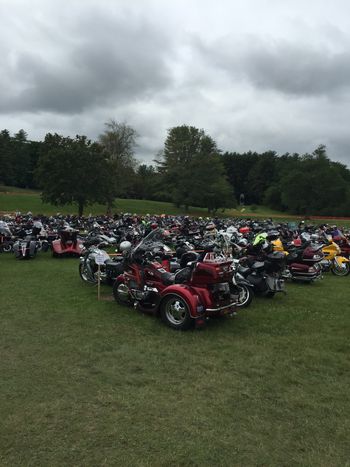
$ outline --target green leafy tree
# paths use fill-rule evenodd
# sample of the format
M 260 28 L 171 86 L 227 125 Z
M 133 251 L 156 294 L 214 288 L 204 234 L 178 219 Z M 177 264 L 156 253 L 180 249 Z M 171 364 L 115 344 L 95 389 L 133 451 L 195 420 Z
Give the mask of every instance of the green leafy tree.
M 99 144 L 103 147 L 104 155 L 109 166 L 110 182 L 109 180 L 106 202 L 107 200 L 107 213 L 110 213 L 116 197 L 123 197 L 131 190 L 135 171 L 137 164 L 134 154 L 136 144 L 137 132 L 130 126 L 125 123 L 120 123 L 113 120 L 108 121 L 110 122 L 105 123 L 106 129 L 98 138 Z
M 241 154 L 235 152 L 233 153 L 226 152 L 221 156 L 224 164 L 228 180 L 234 191 L 236 199 L 239 199 L 241 194 L 245 194 L 245 202 L 249 204 L 255 200 L 248 199 L 251 191 L 248 181 L 248 175 L 250 171 L 258 161 L 260 157 L 260 155 L 254 152 L 248 152 Z
M 37 181 L 42 190 L 42 199 L 55 205 L 77 204 L 79 217 L 83 214 L 84 207 L 95 202 L 105 202 L 108 189 L 108 167 L 101 146 L 96 143 L 93 143 L 84 136 L 78 136 L 74 139 L 58 135 L 47 134 L 43 145 L 49 150 L 41 154 L 36 172 Z
M 178 206 L 184 206 L 186 210 L 191 205 L 199 204 L 211 210 L 226 206 L 229 188 L 227 184 L 223 166 L 219 156 L 219 151 L 215 141 L 203 131 L 191 126 L 183 125 L 169 129 L 162 155 L 158 160 L 159 171 L 163 174 L 164 185 L 174 204 Z M 215 188 L 219 191 L 214 195 Z
M 310 214 L 335 215 L 346 214 L 347 208 L 349 204 L 349 182 L 342 175 L 343 169 L 331 162 L 327 156 L 325 146 L 320 146 L 311 154 L 306 154 L 298 158 L 297 162 L 293 167 L 289 165 L 289 171 L 285 169 L 280 181 L 281 198 L 284 205 L 291 211 L 298 214 Z
M 5 129 L 0 132 L 0 182 L 8 185 L 12 184 L 14 172 L 13 168 L 12 159 L 12 143 L 11 136 L 8 130 Z
M 135 174 L 133 185 L 133 189 L 134 197 L 140 199 L 154 199 L 155 194 L 158 180 L 159 176 L 155 169 L 152 165 L 142 164 L 137 167 Z
M 210 213 L 214 213 L 220 208 L 224 209 L 225 208 L 233 207 L 236 205 L 236 201 L 234 197 L 232 188 L 226 179 L 226 175 L 223 163 L 219 154 L 214 153 L 203 157 L 200 155 L 196 156 L 193 162 L 193 175 L 191 193 L 191 198 L 195 206 L 206 207 Z

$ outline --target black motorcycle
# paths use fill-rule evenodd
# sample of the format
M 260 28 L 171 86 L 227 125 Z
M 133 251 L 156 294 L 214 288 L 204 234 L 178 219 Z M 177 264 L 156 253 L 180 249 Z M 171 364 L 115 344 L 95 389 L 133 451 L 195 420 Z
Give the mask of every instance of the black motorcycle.
M 254 258 L 246 258 L 242 260 L 237 268 L 237 273 L 248 282 L 254 291 L 255 294 L 268 297 L 273 297 L 278 292 L 285 292 L 284 288 L 285 282 L 282 276 L 285 269 L 286 260 L 285 259 L 285 255 L 281 252 L 274 251 L 266 254 L 265 257 L 258 260 Z

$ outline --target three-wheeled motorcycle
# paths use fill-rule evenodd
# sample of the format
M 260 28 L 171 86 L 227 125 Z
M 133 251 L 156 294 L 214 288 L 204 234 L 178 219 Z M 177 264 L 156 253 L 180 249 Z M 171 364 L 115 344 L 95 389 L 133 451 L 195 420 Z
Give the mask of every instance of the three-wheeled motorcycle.
M 204 326 L 208 318 L 234 314 L 236 302 L 230 287 L 232 280 L 232 261 L 211 252 L 201 254 L 191 251 L 183 254 L 180 261 L 180 268 L 173 273 L 165 269 L 164 262 L 159 262 L 164 253 L 162 230 L 157 228 L 144 238 L 135 248 L 131 249 L 125 254 L 124 265 L 124 273 L 118 276 L 113 286 L 114 299 L 121 304 L 133 306 L 141 311 L 160 315 L 161 319 L 169 326 L 178 330 L 188 329 L 193 325 L 200 327 Z
M 78 230 L 70 227 L 66 227 L 58 232 L 59 238 L 53 241 L 51 245 L 52 249 L 52 253 L 53 257 L 78 256 L 80 256 L 83 248 L 83 243 L 78 237 Z

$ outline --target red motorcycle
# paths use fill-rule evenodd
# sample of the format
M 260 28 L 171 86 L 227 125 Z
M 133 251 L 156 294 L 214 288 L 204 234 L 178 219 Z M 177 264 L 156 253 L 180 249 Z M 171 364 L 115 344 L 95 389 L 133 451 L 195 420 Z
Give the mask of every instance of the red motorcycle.
M 113 294 L 116 301 L 124 305 L 131 305 L 143 312 L 149 312 L 160 316 L 167 325 L 178 330 L 184 330 L 193 326 L 202 327 L 208 318 L 234 314 L 236 303 L 230 289 L 233 274 L 232 261 L 227 260 L 212 253 L 203 254 L 203 259 L 198 253 L 191 251 L 183 254 L 180 261 L 180 269 L 172 273 L 167 270 L 168 258 L 164 251 L 162 240 L 162 231 L 158 229 L 153 231 L 134 248 L 127 253 L 124 260 L 124 273 L 117 278 L 113 286 Z
M 52 247 L 52 253 L 53 257 L 76 256 L 80 256 L 83 248 L 84 248 L 83 243 L 77 236 L 78 230 L 70 228 L 66 228 L 58 232 L 59 238 L 53 241 L 51 245 Z

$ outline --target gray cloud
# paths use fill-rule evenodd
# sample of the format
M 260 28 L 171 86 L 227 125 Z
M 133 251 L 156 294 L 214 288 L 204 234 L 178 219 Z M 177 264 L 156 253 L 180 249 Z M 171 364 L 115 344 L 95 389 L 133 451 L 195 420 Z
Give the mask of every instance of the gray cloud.
M 68 36 L 60 43 L 55 42 L 55 37 L 51 37 L 51 41 L 43 45 L 43 49 L 36 52 L 32 51 L 17 52 L 15 63 L 10 64 L 10 54 L 7 63 L 2 63 L 2 82 L 12 82 L 13 92 L 9 92 L 3 85 L 1 112 L 46 111 L 65 113 L 77 113 L 93 107 L 106 105 L 112 99 L 117 106 L 120 102 L 133 101 L 150 93 L 168 86 L 171 82 L 171 75 L 167 61 L 172 52 L 172 45 L 165 32 L 146 21 L 141 22 L 129 15 L 127 19 L 121 15 L 113 18 L 99 11 L 81 17 L 66 31 Z
M 325 44 L 320 43 L 316 46 L 299 41 L 290 41 L 282 39 L 267 40 L 252 36 L 247 36 L 245 40 L 232 38 L 227 42 L 219 41 L 209 46 L 195 40 L 198 52 L 208 64 L 213 64 L 219 69 L 225 71 L 231 79 L 250 83 L 254 87 L 302 97 L 334 94 L 350 90 L 350 53 L 345 43 L 343 51 L 334 51 Z
M 68 2 L 33 0 L 29 9 L 26 0 L 1 0 L 0 8 L 0 129 L 7 128 L 12 132 L 24 128 L 32 139 L 42 139 L 48 131 L 65 135 L 84 134 L 94 140 L 104 129 L 104 123 L 111 118 L 129 123 L 139 134 L 137 156 L 149 162 L 163 145 L 169 128 L 178 125 L 187 124 L 202 128 L 216 140 L 223 151 L 274 150 L 281 154 L 287 152 L 311 152 L 320 144 L 326 144 L 331 158 L 350 164 L 350 142 L 348 127 L 350 108 L 350 19 L 348 2 L 341 0 L 330 2 L 323 0 L 253 0 L 237 2 L 234 7 L 231 0 L 220 0 L 215 3 L 208 0 L 176 0 L 172 3 L 161 0 L 99 0 L 72 0 Z

